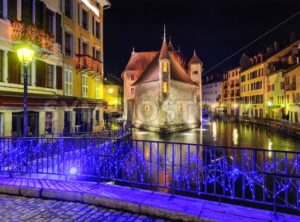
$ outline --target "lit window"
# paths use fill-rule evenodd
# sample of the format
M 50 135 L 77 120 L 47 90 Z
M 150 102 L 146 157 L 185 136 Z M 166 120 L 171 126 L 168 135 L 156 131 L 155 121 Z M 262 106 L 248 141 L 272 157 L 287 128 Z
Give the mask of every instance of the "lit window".
M 163 93 L 166 94 L 168 93 L 168 83 L 167 82 L 163 82 Z
M 165 61 L 163 63 L 163 72 L 168 72 L 168 63 L 169 62 Z
M 87 97 L 88 95 L 88 76 L 86 75 L 82 75 L 82 95 L 83 97 Z
M 65 70 L 64 83 L 65 96 L 66 95 L 72 96 L 73 92 L 72 94 L 73 90 L 72 86 L 73 80 L 73 75 L 71 70 Z

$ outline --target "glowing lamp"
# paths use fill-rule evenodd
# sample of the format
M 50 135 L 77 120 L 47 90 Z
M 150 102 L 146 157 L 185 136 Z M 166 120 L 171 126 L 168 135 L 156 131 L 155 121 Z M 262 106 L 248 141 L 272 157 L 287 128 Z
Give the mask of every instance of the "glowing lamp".
M 233 106 L 234 109 L 237 109 L 238 108 L 238 104 L 236 103 L 234 103 Z
M 272 107 L 273 105 L 272 101 L 269 101 L 267 105 L 269 106 L 267 107 Z
M 113 93 L 113 88 L 109 88 L 108 91 L 110 94 Z
M 77 172 L 77 168 L 73 167 L 70 168 L 70 173 L 71 175 L 75 175 Z
M 17 50 L 17 52 L 18 58 L 21 63 L 31 63 L 33 59 L 34 53 L 34 52 L 31 48 L 27 47 L 22 47 Z

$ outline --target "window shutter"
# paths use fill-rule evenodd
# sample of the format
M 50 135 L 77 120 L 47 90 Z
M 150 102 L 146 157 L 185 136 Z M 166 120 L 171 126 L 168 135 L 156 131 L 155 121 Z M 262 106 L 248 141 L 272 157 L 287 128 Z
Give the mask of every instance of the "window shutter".
M 8 2 L 7 0 L 8 8 L 8 19 L 12 21 L 17 20 L 17 0 L 9 0 Z
M 11 83 L 20 84 L 21 82 L 21 65 L 19 61 L 18 60 L 17 54 L 13 52 L 8 52 L 8 82 Z
M 63 83 L 62 74 L 62 67 L 60 66 L 56 66 L 56 82 L 57 80 L 56 84 L 56 88 L 62 90 L 62 81 Z
M 46 75 L 46 63 L 42 61 L 38 60 L 36 60 L 36 86 L 41 87 L 45 87 Z
M 23 0 L 22 3 L 22 9 L 21 7 L 22 11 L 22 22 L 26 23 L 27 24 L 32 24 L 32 15 L 33 1 L 31 0 Z
M 0 18 L 3 18 L 3 2 L 4 1 L 0 0 Z
M 41 0 L 36 0 L 35 5 L 35 12 L 36 14 L 35 23 L 38 28 L 42 28 L 43 26 L 43 9 L 44 5 L 43 2 L 39 1 Z
M 61 19 L 61 15 L 57 13 L 56 14 L 56 42 L 61 45 L 62 45 L 62 28 Z

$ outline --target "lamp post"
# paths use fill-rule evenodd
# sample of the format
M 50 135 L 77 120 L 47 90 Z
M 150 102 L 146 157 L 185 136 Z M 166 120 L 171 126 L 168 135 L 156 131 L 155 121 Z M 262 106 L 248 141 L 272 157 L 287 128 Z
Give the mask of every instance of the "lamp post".
M 28 85 L 28 66 L 32 61 L 34 54 L 34 50 L 28 46 L 24 45 L 23 45 L 17 49 L 17 53 L 19 61 L 22 63 L 23 67 L 24 87 L 24 92 L 23 111 L 23 136 L 25 137 L 27 136 L 28 118 L 28 111 L 27 101 Z

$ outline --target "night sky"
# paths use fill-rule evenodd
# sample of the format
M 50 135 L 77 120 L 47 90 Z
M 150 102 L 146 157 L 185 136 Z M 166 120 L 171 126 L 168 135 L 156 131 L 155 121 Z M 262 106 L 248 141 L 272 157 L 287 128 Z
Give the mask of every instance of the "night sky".
M 190 58 L 194 49 L 196 49 L 198 55 L 204 63 L 204 72 L 212 70 L 208 73 L 217 74 L 223 72 L 238 65 L 242 52 L 215 69 L 211 70 L 214 66 L 266 32 L 278 25 L 286 19 L 298 12 L 298 15 L 278 28 L 243 51 L 247 54 L 251 55 L 271 44 L 276 40 L 285 40 L 289 39 L 290 33 L 295 31 L 300 37 L 300 4 L 299 0 L 111 0 L 112 5 L 110 9 L 106 10 L 104 16 L 104 55 L 105 73 L 110 73 L 116 76 L 120 76 L 129 59 L 133 45 L 137 51 L 159 50 L 161 46 L 163 33 L 163 25 L 166 24 L 167 28 L 167 37 L 171 36 L 175 48 L 180 45 L 181 50 L 187 58 Z

